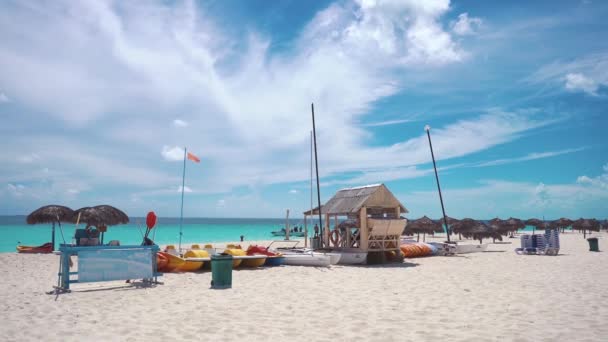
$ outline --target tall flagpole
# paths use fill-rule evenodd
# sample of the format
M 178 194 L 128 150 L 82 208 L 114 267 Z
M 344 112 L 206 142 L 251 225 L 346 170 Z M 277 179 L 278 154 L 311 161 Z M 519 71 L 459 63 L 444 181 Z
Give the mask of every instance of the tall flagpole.
M 439 195 L 443 215 L 444 223 L 446 228 L 447 242 L 450 242 L 450 229 L 448 225 L 447 218 L 444 207 L 441 190 L 437 171 L 432 144 L 430 134 L 430 126 L 426 124 L 425 129 L 428 139 L 433 162 L 436 179 Z
M 182 234 L 183 216 L 183 208 L 184 198 L 185 178 L 186 158 L 186 147 L 184 147 L 184 155 L 183 168 L 182 187 L 181 200 L 180 221 L 179 242 L 179 244 L 178 251 L 181 256 L 181 246 L 182 238 L 183 232 Z

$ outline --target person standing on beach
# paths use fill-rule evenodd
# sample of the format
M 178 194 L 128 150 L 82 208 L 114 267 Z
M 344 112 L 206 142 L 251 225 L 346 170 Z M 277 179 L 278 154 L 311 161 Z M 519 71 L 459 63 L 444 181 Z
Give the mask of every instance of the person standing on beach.
M 319 234 L 319 228 L 317 224 L 315 224 L 314 229 L 314 237 L 317 238 Z
M 240 241 L 243 242 L 244 240 L 244 235 L 240 235 Z

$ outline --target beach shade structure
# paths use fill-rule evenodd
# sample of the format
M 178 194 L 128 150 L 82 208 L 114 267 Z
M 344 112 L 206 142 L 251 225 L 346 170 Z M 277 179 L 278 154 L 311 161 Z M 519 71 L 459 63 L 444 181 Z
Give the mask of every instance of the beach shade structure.
M 600 228 L 600 224 L 598 220 L 594 219 L 586 219 L 580 218 L 580 219 L 573 222 L 572 224 L 572 228 L 578 230 L 582 230 L 585 238 L 587 230 L 592 231 L 598 231 L 599 233 Z
M 509 233 L 508 228 L 508 227 L 504 225 L 505 221 L 500 219 L 498 217 L 488 221 L 487 226 L 491 232 L 490 237 L 494 238 L 493 239 L 493 243 L 495 243 L 495 240 L 498 239 L 502 242 L 502 237 L 503 235 L 507 235 Z
M 426 216 L 420 218 L 415 220 L 409 221 L 404 230 L 407 235 L 413 235 L 414 233 L 418 234 L 423 233 L 433 234 L 436 232 L 443 232 L 443 228 L 440 221 L 436 221 L 431 219 Z
M 503 232 L 512 236 L 514 232 L 518 231 L 517 230 L 525 228 L 526 224 L 521 220 L 516 218 L 510 217 L 510 218 L 505 220 L 501 220 L 500 225 Z
M 477 224 L 477 221 L 469 218 L 465 218 L 453 224 L 451 224 L 451 229 L 454 233 L 461 234 L 462 234 L 469 231 L 474 228 Z
M 484 238 L 493 238 L 491 239 L 502 241 L 502 236 L 499 230 L 497 225 L 493 224 L 487 224 L 481 221 L 472 220 L 476 222 L 472 225 L 466 227 L 467 229 L 461 232 L 464 237 L 468 238 L 472 238 L 475 240 L 479 240 L 482 244 Z
M 542 220 L 534 218 L 533 218 L 525 221 L 523 222 L 528 226 L 532 226 L 534 227 L 533 232 L 534 234 L 534 229 L 545 229 L 546 227 L 546 222 Z
M 563 232 L 567 226 L 568 227 L 571 226 L 574 221 L 571 220 L 567 218 L 560 218 L 560 219 L 552 221 L 549 223 L 549 227 L 553 229 L 559 229 L 561 228 Z
M 26 221 L 29 224 L 52 223 L 51 243 L 54 251 L 55 245 L 55 222 L 60 226 L 61 233 L 61 222 L 70 222 L 74 214 L 73 210 L 65 206 L 57 205 L 48 205 L 39 208 L 34 211 L 27 216 Z
M 129 222 L 128 216 L 122 211 L 109 205 L 100 205 L 92 207 L 84 207 L 75 211 L 71 221 L 75 223 L 83 222 L 87 224 L 87 226 L 96 226 L 102 233 L 102 244 L 103 242 L 103 237 L 106 227 L 121 224 L 125 224 Z

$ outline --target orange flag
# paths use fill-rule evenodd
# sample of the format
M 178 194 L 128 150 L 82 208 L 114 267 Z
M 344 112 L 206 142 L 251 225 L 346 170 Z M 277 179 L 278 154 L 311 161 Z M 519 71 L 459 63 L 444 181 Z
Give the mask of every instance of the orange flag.
M 189 152 L 187 154 L 187 158 L 190 160 L 195 161 L 193 162 L 199 163 L 200 161 L 200 159 L 196 156 L 193 154 Z

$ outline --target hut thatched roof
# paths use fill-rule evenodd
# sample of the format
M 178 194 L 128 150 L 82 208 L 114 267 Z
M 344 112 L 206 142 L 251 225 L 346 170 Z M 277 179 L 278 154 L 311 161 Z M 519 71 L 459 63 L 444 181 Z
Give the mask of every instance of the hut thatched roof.
M 317 215 L 319 211 L 319 207 L 318 206 L 313 209 L 303 212 L 304 215 Z M 323 214 L 325 213 L 323 204 L 321 207 L 322 213 Z
M 347 215 L 357 213 L 363 207 L 368 208 L 368 213 L 375 213 L 392 212 L 396 207 L 400 207 L 401 213 L 408 213 L 408 211 L 388 189 L 384 184 L 378 184 L 374 185 L 369 185 L 360 187 L 343 189 L 338 191 L 327 203 L 322 206 L 322 214 Z

